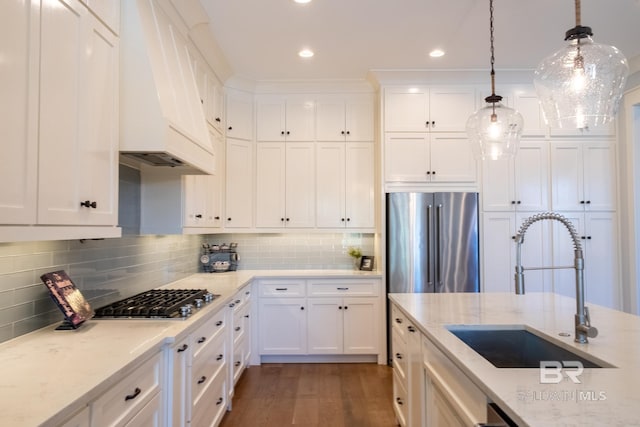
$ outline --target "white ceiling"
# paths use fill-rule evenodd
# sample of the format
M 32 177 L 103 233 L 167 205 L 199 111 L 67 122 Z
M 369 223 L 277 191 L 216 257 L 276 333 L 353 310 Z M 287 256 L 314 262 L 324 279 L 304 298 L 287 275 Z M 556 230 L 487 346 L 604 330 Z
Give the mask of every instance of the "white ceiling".
M 489 70 L 489 0 L 314 0 L 307 4 L 298 4 L 291 0 L 200 0 L 210 18 L 210 27 L 236 76 L 255 81 L 302 80 L 365 79 L 369 70 L 458 69 Z M 574 0 L 494 0 L 496 69 L 534 69 L 540 60 L 564 45 L 564 32 L 575 25 Z M 629 59 L 640 55 L 640 0 L 582 0 L 582 24 L 593 27 L 594 41 L 617 46 Z M 299 58 L 296 53 L 305 46 L 315 50 L 315 56 L 307 61 Z M 447 53 L 443 58 L 431 59 L 427 53 L 435 48 L 443 48 Z

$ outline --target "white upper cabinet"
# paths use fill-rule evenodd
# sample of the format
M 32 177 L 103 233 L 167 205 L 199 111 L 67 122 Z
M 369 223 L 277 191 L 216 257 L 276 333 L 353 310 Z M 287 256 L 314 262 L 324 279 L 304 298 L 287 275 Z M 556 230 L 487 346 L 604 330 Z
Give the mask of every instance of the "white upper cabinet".
M 252 214 L 253 210 L 254 189 L 253 180 L 254 161 L 253 144 L 252 142 L 239 139 L 227 138 L 226 147 L 226 191 L 224 225 L 227 228 L 250 228 L 253 224 L 253 218 Z
M 517 88 L 512 91 L 513 104 L 512 107 L 518 111 L 522 115 L 524 123 L 522 133 L 523 136 L 537 136 L 539 137 L 546 136 L 548 132 L 548 128 L 544 119 L 542 111 L 536 94 L 533 88 Z
M 315 148 L 313 143 L 297 142 L 293 143 L 262 143 L 257 145 L 256 214 L 256 226 L 268 228 L 306 228 L 315 226 Z
M 53 225 L 117 225 L 117 149 L 118 39 L 81 4 L 75 0 L 61 1 L 59 7 L 42 8 L 42 29 L 40 95 L 40 123 L 38 223 Z
M 252 140 L 253 136 L 253 96 L 249 93 L 234 89 L 226 88 L 226 136 L 231 138 L 247 140 Z
M 476 162 L 466 135 L 458 133 L 448 133 L 430 134 L 423 132 L 419 133 L 387 133 L 385 137 L 385 182 L 413 182 L 417 183 L 454 182 L 467 182 L 472 183 L 477 181 L 477 169 Z
M 373 141 L 374 137 L 374 103 L 372 94 L 355 94 L 346 96 L 324 95 L 317 98 L 317 119 L 316 140 L 321 141 L 335 141 L 362 142 Z
M 470 87 L 389 87 L 384 89 L 384 132 L 465 132 L 467 118 L 476 110 L 476 96 L 475 89 Z
M 362 142 L 358 143 L 321 142 L 317 144 L 317 174 L 316 181 L 317 203 L 317 228 L 371 228 L 375 227 L 374 206 L 374 150 L 373 143 Z
M 2 114 L 2 148 L 5 161 L 0 171 L 0 179 L 4 183 L 0 188 L 0 224 L 34 224 L 36 219 L 38 126 L 38 87 L 40 28 L 38 24 L 39 12 L 32 1 L 11 1 L 3 4 L 0 16 L 0 51 L 4 57 L 0 82 L 0 110 Z
M 256 119 L 257 141 L 275 142 L 282 141 L 291 141 L 306 142 L 314 140 L 315 122 L 315 103 L 313 96 L 297 95 L 278 96 L 270 95 L 262 95 L 256 99 Z
M 224 94 L 222 85 L 215 75 L 206 64 L 204 60 L 196 59 L 193 66 L 200 99 L 205 117 L 209 125 L 221 133 L 223 132 L 224 118 Z
M 548 209 L 549 165 L 549 158 L 548 141 L 523 141 L 514 159 L 483 160 L 482 169 L 482 202 L 484 211 L 543 211 Z
M 552 208 L 556 210 L 567 211 L 611 211 L 616 210 L 617 203 L 616 166 L 616 158 L 615 143 L 603 141 L 586 141 L 564 142 L 551 141 Z

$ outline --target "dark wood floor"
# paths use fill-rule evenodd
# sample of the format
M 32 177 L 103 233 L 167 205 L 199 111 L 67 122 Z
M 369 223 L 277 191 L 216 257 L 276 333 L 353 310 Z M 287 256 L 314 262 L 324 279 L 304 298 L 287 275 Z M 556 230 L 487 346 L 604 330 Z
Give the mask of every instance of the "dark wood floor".
M 372 364 L 266 364 L 259 366 L 252 366 L 246 370 L 236 386 L 233 402 L 233 410 L 225 415 L 220 427 L 297 426 L 366 427 L 391 427 L 397 425 L 392 406 L 392 371 L 391 367 Z

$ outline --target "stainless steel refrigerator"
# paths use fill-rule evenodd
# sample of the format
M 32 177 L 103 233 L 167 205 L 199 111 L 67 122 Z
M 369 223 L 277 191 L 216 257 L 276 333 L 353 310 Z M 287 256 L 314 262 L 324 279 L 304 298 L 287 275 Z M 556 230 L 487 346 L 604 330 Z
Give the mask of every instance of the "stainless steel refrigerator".
M 388 293 L 479 292 L 480 279 L 479 262 L 478 193 L 445 192 L 437 193 L 387 193 L 386 264 Z

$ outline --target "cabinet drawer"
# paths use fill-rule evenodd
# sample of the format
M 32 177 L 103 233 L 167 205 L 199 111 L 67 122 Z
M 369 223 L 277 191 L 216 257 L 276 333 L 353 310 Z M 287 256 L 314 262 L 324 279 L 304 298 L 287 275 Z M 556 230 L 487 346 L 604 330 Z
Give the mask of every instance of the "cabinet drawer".
M 458 368 L 427 338 L 423 336 L 422 341 L 423 364 L 428 378 L 445 398 L 458 416 L 467 424 L 471 425 L 486 420 L 486 409 L 487 399 L 483 392 Z
M 300 297 L 306 295 L 305 282 L 304 280 L 263 280 L 259 282 L 259 293 L 261 297 Z
M 161 370 L 161 354 L 157 354 L 132 372 L 128 373 L 125 378 L 106 392 L 91 405 L 92 425 L 107 426 L 121 425 L 128 419 L 134 415 L 160 390 Z
M 234 346 L 238 342 L 245 337 L 246 333 L 246 329 L 248 324 L 248 318 L 244 317 L 248 315 L 248 310 L 244 309 L 238 312 L 234 312 L 233 317 L 234 315 L 233 322 L 233 331 L 232 333 Z
M 391 353 L 392 361 L 392 365 L 394 372 L 398 377 L 406 386 L 407 382 L 408 356 L 407 346 L 404 340 L 393 330 L 392 333 L 392 355 Z
M 312 280 L 308 281 L 308 296 L 319 296 L 323 297 L 330 296 L 379 296 L 379 280 L 341 280 L 324 279 L 320 280 Z
M 405 342 L 406 342 L 406 328 L 410 323 L 404 314 L 396 305 L 391 305 L 391 314 L 390 319 L 391 325 L 390 325 L 392 333 L 398 336 L 398 338 Z
M 226 372 L 225 365 L 227 357 L 227 342 L 225 334 L 220 334 L 210 343 L 206 347 L 193 361 L 193 365 L 191 371 L 191 382 L 192 398 L 194 402 L 198 400 L 202 394 L 220 372 Z
M 402 381 L 398 379 L 394 372 L 393 383 L 393 406 L 396 417 L 399 425 L 403 427 L 407 427 L 408 411 L 408 395 Z
M 193 332 L 191 336 L 192 338 L 192 351 L 194 360 L 198 357 L 201 352 L 205 351 L 206 347 L 219 336 L 224 336 L 224 331 L 226 327 L 225 322 L 225 310 L 220 310 L 219 312 Z
M 193 408 L 191 421 L 190 425 L 196 427 L 207 427 L 217 425 L 220 420 L 226 411 L 227 403 L 227 385 L 226 380 L 227 372 L 221 370 L 203 390 L 198 399 L 193 399 Z

